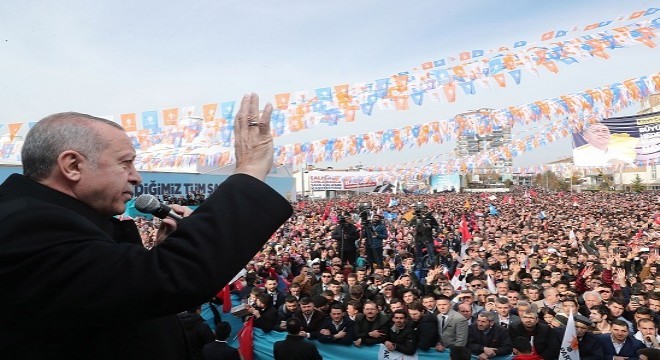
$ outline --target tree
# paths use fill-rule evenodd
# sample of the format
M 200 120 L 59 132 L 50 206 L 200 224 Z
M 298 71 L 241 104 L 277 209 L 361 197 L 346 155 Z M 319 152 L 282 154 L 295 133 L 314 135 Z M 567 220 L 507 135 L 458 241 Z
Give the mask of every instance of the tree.
M 511 179 L 507 179 L 503 182 L 504 184 L 507 188 L 511 188 L 513 184 L 513 181 Z
M 645 190 L 645 186 L 642 184 L 642 180 L 638 173 L 634 179 L 631 184 L 632 191 L 639 193 Z

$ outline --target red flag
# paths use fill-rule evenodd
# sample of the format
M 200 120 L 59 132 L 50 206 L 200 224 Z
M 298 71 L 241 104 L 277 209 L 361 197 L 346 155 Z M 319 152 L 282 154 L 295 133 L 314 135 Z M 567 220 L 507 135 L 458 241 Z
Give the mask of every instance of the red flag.
M 254 358 L 253 349 L 254 351 L 253 334 L 253 317 L 249 317 L 249 319 L 245 322 L 243 327 L 239 331 L 237 335 L 238 339 L 239 346 L 238 350 L 243 360 L 253 360 Z
M 460 230 L 462 237 L 462 239 L 464 243 L 468 241 L 472 238 L 472 236 L 468 228 L 468 224 L 465 215 L 463 214 L 461 218 L 460 226 Z
M 223 288 L 222 292 L 223 304 L 223 312 L 225 313 L 229 313 L 232 307 L 230 290 L 229 285 L 227 285 Z

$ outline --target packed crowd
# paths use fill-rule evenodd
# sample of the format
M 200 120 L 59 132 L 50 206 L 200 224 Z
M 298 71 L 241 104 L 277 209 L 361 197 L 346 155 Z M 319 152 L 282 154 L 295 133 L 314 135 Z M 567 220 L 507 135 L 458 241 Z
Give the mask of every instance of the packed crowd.
M 383 343 L 388 349 L 407 354 L 464 347 L 481 359 L 514 353 L 522 359 L 530 352 L 544 359 L 557 359 L 569 316 L 573 314 L 581 359 L 636 358 L 638 350 L 657 354 L 660 350 L 657 328 L 660 320 L 660 256 L 660 202 L 658 193 L 550 193 L 521 189 L 500 195 L 460 193 L 417 195 L 370 194 L 341 199 L 299 202 L 293 217 L 279 229 L 258 255 L 246 266 L 247 274 L 231 286 L 244 299 L 255 326 L 267 331 L 283 331 L 287 320 L 294 316 L 302 320 L 301 336 L 323 342 L 360 347 Z M 153 228 L 149 222 L 139 221 L 146 243 Z

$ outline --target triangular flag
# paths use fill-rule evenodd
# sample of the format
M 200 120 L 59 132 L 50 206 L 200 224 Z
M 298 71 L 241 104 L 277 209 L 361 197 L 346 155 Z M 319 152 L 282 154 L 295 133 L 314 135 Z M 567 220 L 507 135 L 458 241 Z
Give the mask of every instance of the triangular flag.
M 8 124 L 10 136 L 10 140 L 13 141 L 14 138 L 20 129 L 22 125 L 22 123 L 11 123 L 9 124 Z
M 572 360 L 580 360 L 579 348 L 579 344 L 576 332 L 574 318 L 572 310 L 569 315 L 563 339 L 560 348 L 560 353 L 559 358 L 563 359 Z

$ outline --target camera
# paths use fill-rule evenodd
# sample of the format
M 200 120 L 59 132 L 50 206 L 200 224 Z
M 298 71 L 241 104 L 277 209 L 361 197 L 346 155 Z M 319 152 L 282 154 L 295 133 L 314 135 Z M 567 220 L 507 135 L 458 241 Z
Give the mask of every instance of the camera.
M 414 211 L 415 215 L 419 216 L 422 214 L 425 207 L 424 203 L 420 202 L 416 202 L 413 206 Z
M 360 213 L 360 217 L 363 223 L 364 222 L 368 222 L 370 216 L 371 204 L 367 203 L 361 203 L 358 205 L 358 209 Z

